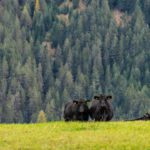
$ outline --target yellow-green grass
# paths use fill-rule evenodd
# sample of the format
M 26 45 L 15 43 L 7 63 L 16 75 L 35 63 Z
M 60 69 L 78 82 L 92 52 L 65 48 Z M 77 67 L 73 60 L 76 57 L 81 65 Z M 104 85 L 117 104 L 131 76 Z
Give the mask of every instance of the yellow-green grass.
M 15 125 L 14 124 L 6 125 L 4 124 L 0 125 L 0 150 L 25 150 L 29 149 L 34 150 L 41 150 L 39 149 L 46 150 L 78 150 L 82 149 L 87 150 L 102 150 L 100 149 L 107 150 L 150 150 L 150 122 L 144 122 L 138 121 L 140 122 L 87 122 L 83 123 L 75 122 L 53 122 L 42 124 L 33 124 L 25 125 L 27 124 L 19 125 L 21 124 Z

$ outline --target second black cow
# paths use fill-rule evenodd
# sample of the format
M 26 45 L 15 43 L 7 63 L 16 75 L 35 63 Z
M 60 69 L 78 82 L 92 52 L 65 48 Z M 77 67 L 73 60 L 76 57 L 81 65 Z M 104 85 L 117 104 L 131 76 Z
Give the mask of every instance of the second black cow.
M 87 102 L 89 102 L 89 100 L 79 99 L 81 100 L 74 100 L 67 103 L 66 104 L 64 110 L 64 117 L 65 121 L 88 121 L 89 117 L 89 109 L 87 105 Z
M 112 106 L 110 102 L 110 101 L 112 98 L 112 96 L 98 95 L 99 96 L 94 96 L 94 100 L 93 98 L 90 109 L 90 115 L 93 120 L 98 121 L 110 121 L 112 119 L 113 115 L 113 111 Z

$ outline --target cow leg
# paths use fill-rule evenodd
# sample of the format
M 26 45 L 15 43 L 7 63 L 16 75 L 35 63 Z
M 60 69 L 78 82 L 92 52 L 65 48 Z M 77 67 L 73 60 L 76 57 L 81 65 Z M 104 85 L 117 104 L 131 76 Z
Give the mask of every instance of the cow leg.
M 72 120 L 68 117 L 66 117 L 65 120 L 67 122 Z
M 104 112 L 103 117 L 102 121 L 103 119 L 103 121 L 107 121 L 107 116 L 106 112 Z

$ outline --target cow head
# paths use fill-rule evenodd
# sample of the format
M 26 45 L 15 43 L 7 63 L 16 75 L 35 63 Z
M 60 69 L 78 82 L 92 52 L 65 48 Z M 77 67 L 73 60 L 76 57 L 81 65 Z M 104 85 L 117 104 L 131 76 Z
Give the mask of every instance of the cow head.
M 90 100 L 79 99 L 81 100 L 76 101 L 78 100 L 73 100 L 73 103 L 78 106 L 78 112 L 81 113 L 85 113 L 83 112 L 87 111 L 88 106 L 87 105 L 88 102 L 90 102 Z
M 107 109 L 108 103 L 109 100 L 113 98 L 112 97 L 111 95 L 106 96 L 101 94 L 101 95 L 94 96 L 94 99 L 98 101 L 99 103 L 99 107 L 101 107 L 103 109 Z
M 87 104 L 90 100 L 87 100 L 82 99 L 78 100 L 79 101 L 75 100 L 73 101 L 74 105 L 76 105 L 77 116 L 78 120 L 85 121 L 89 120 L 88 119 L 89 114 L 89 110 Z

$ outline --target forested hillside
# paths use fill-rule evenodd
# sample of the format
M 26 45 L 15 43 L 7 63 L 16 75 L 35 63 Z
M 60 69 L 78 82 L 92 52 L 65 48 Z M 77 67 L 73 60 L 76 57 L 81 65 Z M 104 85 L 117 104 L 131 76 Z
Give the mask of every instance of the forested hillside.
M 125 119 L 139 116 L 150 110 L 150 13 L 150 0 L 59 0 L 1 0 L 0 3 L 0 122 L 12 123 L 35 122 L 41 109 L 45 112 L 48 120 L 59 120 L 61 117 L 61 112 L 66 101 L 75 98 L 84 98 L 91 99 L 94 95 L 99 93 L 110 94 L 113 96 L 113 105 L 115 114 L 114 119 Z

